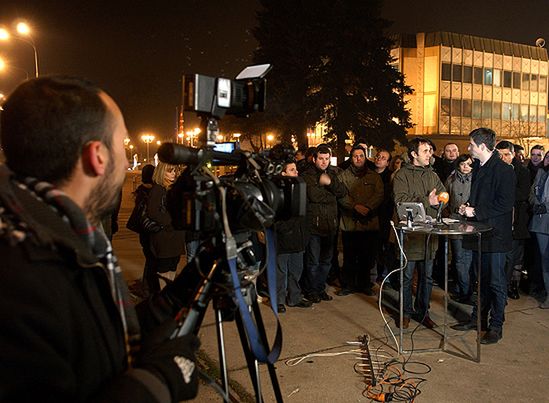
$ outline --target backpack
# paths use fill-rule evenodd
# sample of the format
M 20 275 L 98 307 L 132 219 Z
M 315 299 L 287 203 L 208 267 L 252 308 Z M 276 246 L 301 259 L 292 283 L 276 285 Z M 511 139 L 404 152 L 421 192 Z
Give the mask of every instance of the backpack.
M 159 232 L 163 228 L 160 224 L 148 217 L 147 213 L 148 195 L 142 198 L 135 206 L 126 224 L 126 228 L 134 232 L 139 233 L 155 233 Z

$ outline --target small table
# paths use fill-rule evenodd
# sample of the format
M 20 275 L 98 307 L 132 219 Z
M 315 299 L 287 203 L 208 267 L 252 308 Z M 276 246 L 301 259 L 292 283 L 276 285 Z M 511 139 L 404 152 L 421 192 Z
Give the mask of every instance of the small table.
M 444 313 L 443 336 L 443 348 L 417 349 L 414 350 L 415 353 L 421 352 L 446 351 L 447 343 L 447 335 L 446 331 L 447 325 L 448 295 L 448 237 L 452 235 L 476 235 L 478 244 L 478 265 L 477 288 L 477 309 L 479 314 L 477 316 L 477 356 L 473 360 L 480 363 L 480 336 L 481 326 L 480 303 L 481 243 L 482 233 L 490 231 L 492 228 L 485 224 L 474 222 L 449 220 L 445 219 L 442 223 L 419 224 L 415 223 L 411 228 L 402 223 L 396 226 L 398 232 L 401 247 L 400 254 L 400 264 L 401 268 L 400 273 L 400 313 L 399 334 L 400 338 L 399 353 L 407 353 L 411 350 L 403 350 L 403 330 L 401 325 L 403 320 L 404 312 L 403 301 L 404 257 L 403 253 L 404 247 L 404 234 L 422 234 L 426 235 L 430 234 L 444 237 L 444 269 L 445 273 L 444 290 Z

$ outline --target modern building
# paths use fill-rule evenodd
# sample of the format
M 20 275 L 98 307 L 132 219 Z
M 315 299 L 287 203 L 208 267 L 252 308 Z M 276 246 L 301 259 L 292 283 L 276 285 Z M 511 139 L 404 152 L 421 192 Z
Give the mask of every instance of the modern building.
M 547 144 L 548 82 L 548 54 L 546 48 L 448 32 L 434 32 L 411 35 L 399 35 L 395 37 L 396 46 L 391 53 L 395 60 L 394 64 L 405 76 L 406 83 L 414 88 L 414 93 L 407 97 L 414 127 L 409 130 L 409 135 L 421 135 L 431 138 L 439 147 L 452 140 L 462 146 L 468 141 L 467 136 L 472 129 L 483 126 L 492 128 L 501 139 L 507 139 L 521 144 L 528 150 L 533 143 Z

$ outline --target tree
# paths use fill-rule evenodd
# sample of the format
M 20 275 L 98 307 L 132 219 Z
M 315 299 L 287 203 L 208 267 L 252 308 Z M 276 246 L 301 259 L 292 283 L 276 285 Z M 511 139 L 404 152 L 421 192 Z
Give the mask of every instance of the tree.
M 345 141 L 351 133 L 356 138 L 365 138 L 370 145 L 386 148 L 390 150 L 394 149 L 394 141 L 405 143 L 406 128 L 411 127 L 410 114 L 405 107 L 404 95 L 412 93 L 411 87 L 405 85 L 403 75 L 391 66 L 390 50 L 392 42 L 384 33 L 390 23 L 380 17 L 381 0 L 356 1 L 352 0 L 261 0 L 264 9 L 258 13 L 258 26 L 254 32 L 259 44 L 254 56 L 254 62 L 271 62 L 275 66 L 269 77 L 269 107 L 264 117 L 266 122 L 276 122 L 285 133 L 295 133 L 301 141 L 305 134 L 305 128 L 319 122 L 325 123 L 328 128 L 327 140 L 337 143 L 338 157 L 344 156 Z

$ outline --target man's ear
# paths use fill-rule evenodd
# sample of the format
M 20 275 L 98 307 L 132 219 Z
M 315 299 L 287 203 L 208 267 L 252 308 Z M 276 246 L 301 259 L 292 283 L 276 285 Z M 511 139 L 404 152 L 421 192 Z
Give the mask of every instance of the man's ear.
M 416 153 L 413 149 L 410 154 L 411 154 L 412 158 L 413 159 L 417 159 L 418 156 L 417 151 Z
M 94 176 L 101 176 L 105 174 L 108 161 L 108 151 L 105 145 L 100 141 L 89 141 L 84 147 L 82 153 L 82 159 L 84 171 L 89 175 Z

